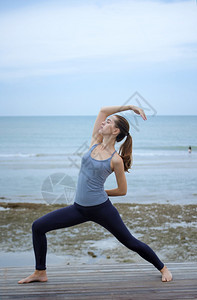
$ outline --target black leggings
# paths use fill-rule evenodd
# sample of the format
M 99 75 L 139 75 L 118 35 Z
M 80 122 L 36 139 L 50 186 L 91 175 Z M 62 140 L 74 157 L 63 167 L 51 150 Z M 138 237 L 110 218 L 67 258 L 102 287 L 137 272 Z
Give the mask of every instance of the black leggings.
M 35 251 L 36 269 L 39 270 L 46 270 L 46 263 L 47 241 L 45 233 L 52 230 L 69 227 L 88 221 L 92 221 L 99 224 L 105 228 L 110 232 L 124 245 L 131 250 L 135 251 L 143 258 L 154 265 L 160 271 L 164 266 L 155 253 L 149 246 L 133 237 L 123 222 L 116 208 L 112 204 L 109 199 L 107 201 L 99 205 L 87 207 L 82 206 L 75 203 L 67 207 L 56 210 L 45 215 L 35 221 L 32 226 L 33 239 L 34 253 Z

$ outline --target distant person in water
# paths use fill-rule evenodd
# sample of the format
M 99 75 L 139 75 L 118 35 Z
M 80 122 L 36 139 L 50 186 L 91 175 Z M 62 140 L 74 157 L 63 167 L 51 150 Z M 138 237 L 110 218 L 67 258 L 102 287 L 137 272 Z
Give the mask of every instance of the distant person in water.
M 192 149 L 190 145 L 188 148 L 188 153 L 191 153 L 192 151 Z
M 129 132 L 129 122 L 122 116 L 115 113 L 128 110 L 133 111 L 145 120 L 147 119 L 145 114 L 142 109 L 132 105 L 126 106 L 118 106 L 102 107 L 96 119 L 92 133 L 92 137 L 89 149 L 82 158 L 74 203 L 72 205 L 56 210 L 45 215 L 35 221 L 32 226 L 33 241 L 33 245 L 35 256 L 35 272 L 31 275 L 19 281 L 18 283 L 29 283 L 34 281 L 47 282 L 46 265 L 47 242 L 46 235 L 47 232 L 80 224 L 89 221 L 94 222 L 102 226 L 112 234 L 125 246 L 129 249 L 137 253 L 144 259 L 154 265 L 161 273 L 162 281 L 172 281 L 172 274 L 151 248 L 147 245 L 134 237 L 130 232 L 124 223 L 117 210 L 110 201 L 109 196 L 122 196 L 127 194 L 127 185 L 125 173 L 131 168 L 132 162 L 132 138 Z M 109 190 L 104 190 L 104 184 L 108 176 L 114 172 L 116 176 L 117 188 Z M 126 138 L 123 144 L 120 145 L 119 153 L 115 152 L 115 143 L 121 141 Z

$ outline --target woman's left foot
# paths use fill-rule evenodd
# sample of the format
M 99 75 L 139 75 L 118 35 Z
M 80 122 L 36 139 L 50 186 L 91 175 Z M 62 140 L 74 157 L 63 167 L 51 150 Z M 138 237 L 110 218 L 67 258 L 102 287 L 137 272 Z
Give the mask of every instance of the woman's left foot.
M 35 270 L 35 272 L 31 275 L 17 282 L 20 284 L 35 282 L 36 281 L 40 282 L 44 282 L 48 281 L 47 275 L 46 274 L 46 270 Z
M 172 274 L 171 273 L 165 265 L 160 271 L 162 274 L 162 282 L 168 282 L 172 280 Z

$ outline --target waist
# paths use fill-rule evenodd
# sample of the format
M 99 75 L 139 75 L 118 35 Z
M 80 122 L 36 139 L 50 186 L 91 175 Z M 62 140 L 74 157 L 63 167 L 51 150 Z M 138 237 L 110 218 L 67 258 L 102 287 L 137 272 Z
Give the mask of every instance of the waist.
M 106 192 L 104 190 L 102 194 L 102 192 L 97 193 L 97 194 L 89 192 L 90 193 L 77 193 L 75 196 L 74 202 L 82 206 L 88 207 L 89 206 L 94 206 L 99 205 L 105 202 L 108 198 L 108 196 Z
M 92 207 L 96 208 L 100 208 L 105 206 L 109 204 L 111 204 L 111 202 L 109 198 L 103 202 L 99 204 L 93 205 L 88 206 L 79 204 L 76 202 L 74 202 L 74 204 L 76 207 L 83 208 L 88 208 L 86 209 L 90 208 L 94 208 Z

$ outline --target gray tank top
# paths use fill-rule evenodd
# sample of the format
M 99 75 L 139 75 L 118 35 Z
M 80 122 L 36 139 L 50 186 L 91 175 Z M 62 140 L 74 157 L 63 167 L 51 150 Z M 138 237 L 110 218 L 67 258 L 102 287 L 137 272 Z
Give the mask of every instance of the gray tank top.
M 94 148 L 100 144 L 95 144 L 90 148 L 88 152 L 83 155 L 81 162 L 81 168 L 80 168 L 75 197 L 74 202 L 80 205 L 85 206 L 92 206 L 100 204 L 104 202 L 108 199 L 108 196 L 104 189 L 104 184 L 107 178 L 112 172 L 110 164 L 112 158 L 116 151 L 115 150 L 109 159 L 103 160 L 97 160 L 91 157 L 91 153 Z

